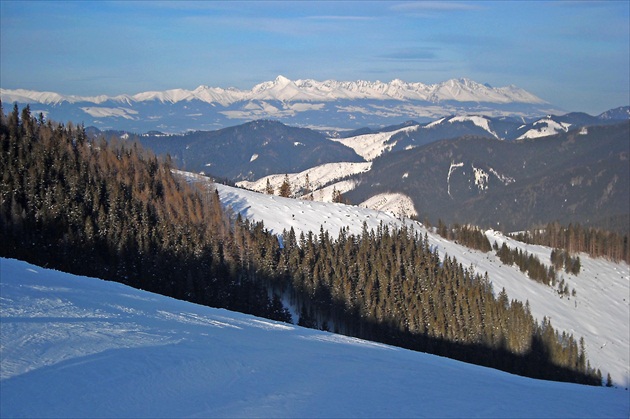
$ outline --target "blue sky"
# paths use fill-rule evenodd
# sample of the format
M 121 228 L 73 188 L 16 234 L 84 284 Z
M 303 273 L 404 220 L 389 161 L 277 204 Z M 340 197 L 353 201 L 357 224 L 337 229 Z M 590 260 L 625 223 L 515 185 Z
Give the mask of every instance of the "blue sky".
M 204 1 L 200 2 L 0 1 L 0 87 L 12 89 L 19 88 L 83 95 L 134 93 L 175 88 L 193 89 L 200 85 L 247 89 L 281 74 L 291 79 L 390 80 L 397 78 L 411 82 L 435 83 L 462 76 L 495 86 L 517 85 L 566 110 L 596 113 L 630 103 L 630 4 L 627 0 L 538 2 L 529 1 L 429 2 L 333 2 Z

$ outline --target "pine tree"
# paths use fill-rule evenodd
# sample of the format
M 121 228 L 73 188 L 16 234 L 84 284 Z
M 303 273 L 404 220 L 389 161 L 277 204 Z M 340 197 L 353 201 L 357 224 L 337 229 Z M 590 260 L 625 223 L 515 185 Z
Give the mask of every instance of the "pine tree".
M 332 198 L 332 202 L 335 203 L 343 203 L 343 197 L 341 192 L 334 187 L 333 186 Z
M 271 184 L 269 178 L 267 178 L 266 183 L 265 189 L 265 193 L 269 195 L 274 195 L 274 189 Z
M 291 196 L 291 186 L 288 175 L 286 173 L 285 175 L 284 180 L 280 187 L 279 191 L 279 195 L 282 197 L 287 197 L 287 198 Z
M 304 191 L 303 195 L 307 197 L 305 198 L 308 200 L 313 200 L 312 189 L 308 173 L 307 173 L 305 177 L 305 182 Z

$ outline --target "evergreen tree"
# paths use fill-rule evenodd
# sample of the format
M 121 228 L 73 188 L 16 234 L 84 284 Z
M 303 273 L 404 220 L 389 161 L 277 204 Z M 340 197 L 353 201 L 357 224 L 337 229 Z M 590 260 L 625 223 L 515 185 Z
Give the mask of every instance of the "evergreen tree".
M 610 373 L 608 373 L 607 376 L 606 383 L 606 387 L 611 387 L 613 386 L 613 382 Z
M 343 197 L 341 192 L 334 187 L 333 186 L 332 198 L 332 202 L 335 203 L 343 203 Z
M 279 192 L 279 196 L 284 197 L 290 197 L 291 195 L 291 186 L 288 175 L 286 173 L 284 179 L 284 180 L 280 187 Z
M 269 179 L 267 178 L 266 182 L 265 193 L 269 195 L 274 195 L 274 189 L 271 184 Z
M 306 199 L 313 201 L 312 188 L 310 181 L 308 173 L 307 173 L 305 177 L 305 182 L 304 191 L 303 195 L 306 196 Z

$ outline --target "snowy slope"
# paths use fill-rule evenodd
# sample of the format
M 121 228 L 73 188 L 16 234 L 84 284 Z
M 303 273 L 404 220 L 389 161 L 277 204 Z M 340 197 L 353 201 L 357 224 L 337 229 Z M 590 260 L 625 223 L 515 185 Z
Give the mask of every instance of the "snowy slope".
M 0 360 L 0 417 L 125 417 L 293 417 L 563 417 L 629 417 L 628 391 L 536 380 L 443 358 L 217 309 L 200 306 L 133 289 L 121 284 L 65 274 L 10 259 L 0 259 L 1 323 L 2 356 Z
M 401 193 L 380 193 L 382 194 L 377 194 L 358 205 L 361 207 L 388 213 L 397 217 L 412 217 L 418 215 L 413 202 L 411 198 Z
M 297 233 L 310 231 L 319 232 L 321 226 L 336 237 L 342 227 L 346 227 L 351 234 L 361 234 L 364 221 L 370 229 L 376 229 L 381 222 L 392 225 L 413 224 L 416 230 L 428 234 L 431 245 L 436 246 L 441 256 L 445 254 L 456 257 L 464 266 L 473 266 L 481 275 L 487 271 L 496 293 L 505 288 L 510 298 L 530 302 L 532 313 L 540 322 L 545 316 L 550 318 L 554 327 L 573 334 L 576 339 L 584 336 L 588 358 L 593 368 L 600 368 L 604 377 L 609 372 L 614 382 L 627 386 L 630 382 L 630 327 L 628 323 L 630 316 L 630 267 L 624 263 L 618 264 L 580 254 L 582 270 L 578 276 L 563 274 L 571 289 L 576 289 L 577 297 L 561 298 L 554 289 L 531 280 L 515 266 L 504 266 L 494 254 L 474 251 L 447 240 L 411 220 L 402 221 L 388 213 L 353 206 L 296 200 L 260 194 L 222 185 L 216 185 L 223 204 L 251 219 L 264 222 L 266 228 L 277 234 L 293 227 Z M 496 241 L 499 246 L 505 241 L 511 247 L 520 248 L 539 257 L 542 262 L 549 265 L 551 248 L 528 245 L 509 239 L 497 232 L 489 231 L 490 243 Z
M 307 175 L 312 190 L 317 190 L 321 188 L 325 185 L 336 180 L 355 174 L 362 173 L 370 170 L 372 163 L 370 162 L 361 163 L 347 162 L 338 162 L 336 163 L 329 163 L 317 166 L 298 173 L 287 174 L 294 191 L 300 188 L 304 188 L 306 184 L 306 179 Z M 264 192 L 268 181 L 277 193 L 285 178 L 285 174 L 273 174 L 254 181 L 243 181 L 237 182 L 237 186 L 259 192 Z M 314 199 L 322 201 L 319 197 L 316 193 Z
M 566 132 L 570 129 L 571 124 L 563 122 L 557 122 L 550 118 L 543 118 L 533 123 L 533 127 L 517 138 L 517 140 L 537 138 L 544 137 L 557 134 L 562 132 Z
M 353 149 L 358 154 L 366 160 L 371 161 L 383 154 L 384 152 L 389 151 L 397 144 L 391 141 L 392 137 L 397 134 L 403 132 L 411 132 L 416 130 L 420 127 L 417 124 L 399 129 L 394 131 L 360 135 L 346 138 L 330 138 L 330 140 L 342 143 L 344 145 Z

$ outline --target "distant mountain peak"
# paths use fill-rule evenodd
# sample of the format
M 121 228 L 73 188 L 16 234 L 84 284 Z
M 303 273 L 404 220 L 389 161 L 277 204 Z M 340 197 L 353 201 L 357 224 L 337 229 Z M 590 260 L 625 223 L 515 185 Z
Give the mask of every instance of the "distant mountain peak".
M 288 84 L 292 82 L 291 80 L 282 75 L 278 75 L 275 80 L 275 83 L 278 84 Z

